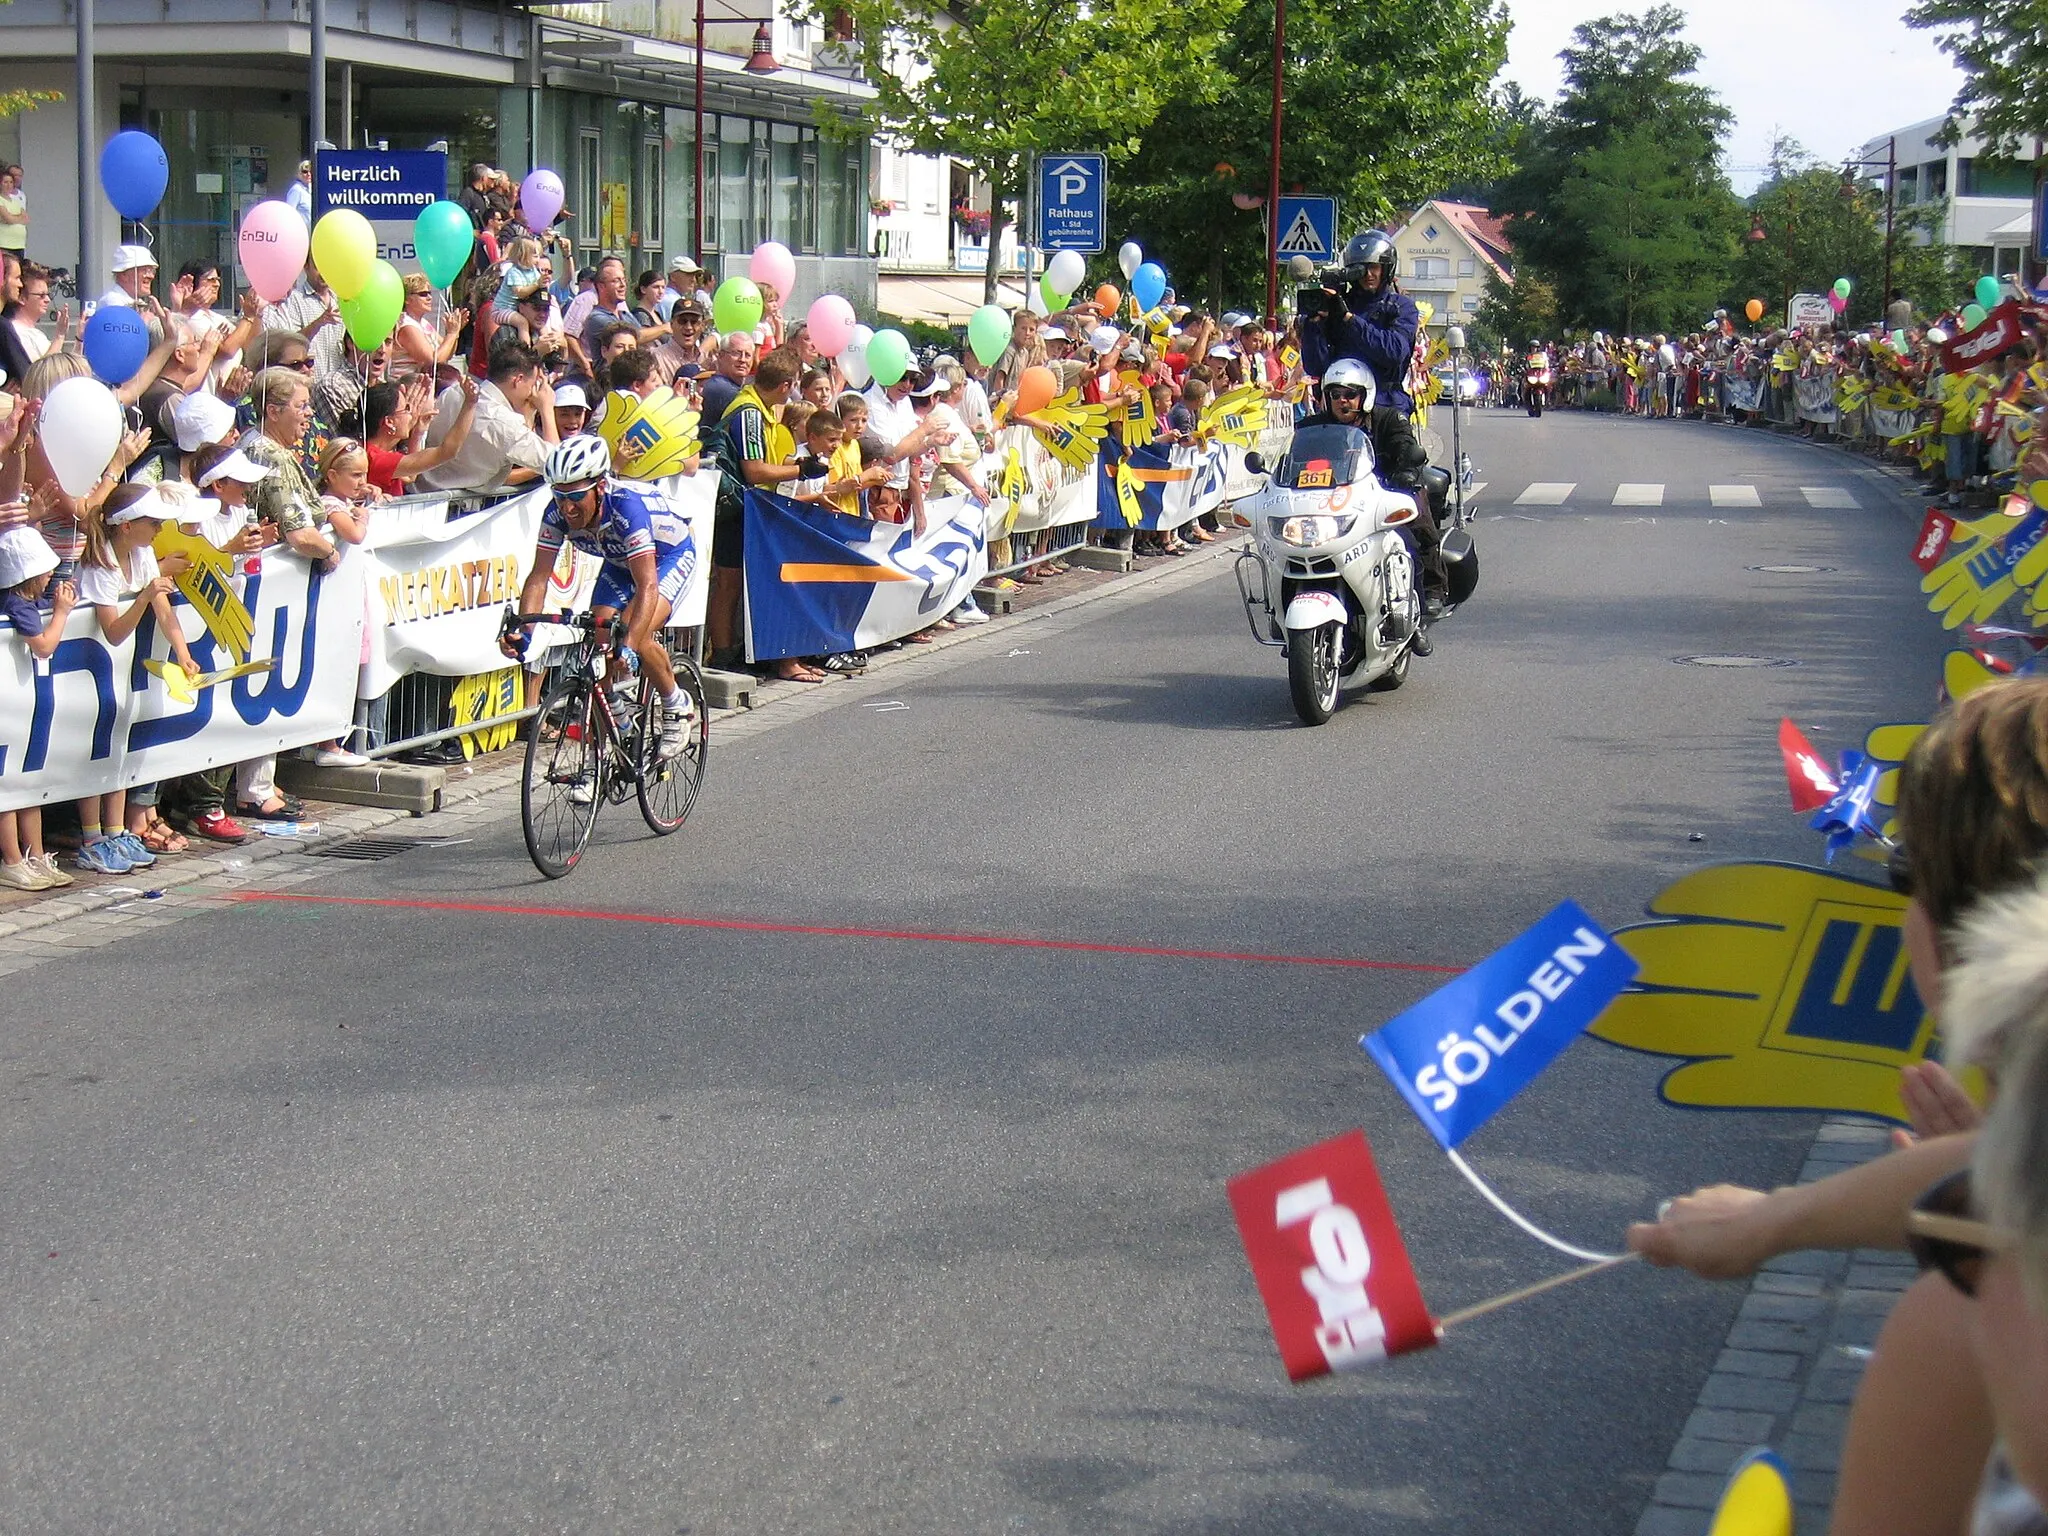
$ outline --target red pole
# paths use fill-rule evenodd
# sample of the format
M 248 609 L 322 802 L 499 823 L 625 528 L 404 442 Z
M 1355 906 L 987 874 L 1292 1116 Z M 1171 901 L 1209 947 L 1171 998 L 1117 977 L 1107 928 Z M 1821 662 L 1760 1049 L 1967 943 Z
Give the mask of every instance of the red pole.
M 705 0 L 697 0 L 695 20 L 695 48 L 694 139 L 692 151 L 696 158 L 692 176 L 693 192 L 693 257 L 701 266 L 704 252 L 703 230 L 704 178 L 704 96 Z
M 1278 267 L 1277 242 L 1282 236 L 1277 224 L 1281 177 L 1281 147 L 1283 92 L 1284 24 L 1285 0 L 1274 0 L 1274 24 L 1271 149 L 1266 216 L 1268 240 L 1266 326 L 1277 329 Z

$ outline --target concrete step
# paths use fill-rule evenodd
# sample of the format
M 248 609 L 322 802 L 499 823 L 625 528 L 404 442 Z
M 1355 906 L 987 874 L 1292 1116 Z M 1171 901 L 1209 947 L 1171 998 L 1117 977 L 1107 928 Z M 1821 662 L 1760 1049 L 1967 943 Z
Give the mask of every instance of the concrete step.
M 1082 546 L 1064 552 L 1060 558 L 1070 564 L 1114 572 L 1128 572 L 1134 568 L 1134 558 L 1131 551 L 1100 546 Z
M 714 708 L 733 709 L 750 709 L 753 705 L 753 692 L 759 682 L 752 674 L 708 668 L 702 672 L 707 700 Z
M 418 817 L 440 809 L 447 774 L 443 768 L 377 761 L 363 767 L 322 767 L 302 758 L 279 756 L 276 767 L 277 785 L 295 794 L 315 800 L 405 810 Z

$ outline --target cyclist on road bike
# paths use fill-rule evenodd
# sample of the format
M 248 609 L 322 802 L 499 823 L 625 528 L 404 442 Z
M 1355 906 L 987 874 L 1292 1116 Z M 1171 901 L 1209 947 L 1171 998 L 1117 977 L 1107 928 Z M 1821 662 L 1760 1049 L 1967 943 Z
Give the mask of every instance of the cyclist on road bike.
M 549 578 L 564 541 L 604 561 L 592 597 L 592 616 L 602 626 L 623 608 L 625 637 L 662 700 L 661 745 L 665 754 L 679 750 L 687 739 L 695 708 L 679 683 L 661 634 L 699 559 L 688 524 L 654 488 L 611 483 L 611 450 L 601 437 L 586 433 L 567 438 L 549 452 L 544 471 L 553 498 L 541 521 L 534 565 L 520 593 L 519 612 L 534 613 L 545 598 Z M 520 659 L 520 639 L 510 635 L 499 642 L 506 655 Z

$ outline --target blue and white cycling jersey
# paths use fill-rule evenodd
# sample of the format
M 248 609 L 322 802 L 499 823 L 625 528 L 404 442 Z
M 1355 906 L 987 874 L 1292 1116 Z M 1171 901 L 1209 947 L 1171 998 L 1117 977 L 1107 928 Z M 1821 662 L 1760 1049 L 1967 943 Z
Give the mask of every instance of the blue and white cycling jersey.
M 565 542 L 604 561 L 592 600 L 594 607 L 623 608 L 635 591 L 629 561 L 638 554 L 650 552 L 655 556 L 659 592 L 673 605 L 688 583 L 696 564 L 697 553 L 687 519 L 678 514 L 658 490 L 613 483 L 604 492 L 598 518 L 588 529 L 569 528 L 558 505 L 551 502 L 543 515 L 537 544 L 544 551 L 558 551 Z

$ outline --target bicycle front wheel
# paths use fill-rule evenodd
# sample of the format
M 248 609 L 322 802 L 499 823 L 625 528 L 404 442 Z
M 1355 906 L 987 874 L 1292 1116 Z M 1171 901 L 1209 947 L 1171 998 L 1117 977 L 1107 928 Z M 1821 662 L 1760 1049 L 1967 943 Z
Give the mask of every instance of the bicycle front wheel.
M 551 879 L 564 877 L 576 866 L 591 835 L 600 799 L 600 742 L 591 686 L 586 679 L 562 676 L 549 685 L 538 712 L 530 722 L 521 797 L 522 828 L 529 855 L 542 874 Z
M 664 748 L 661 738 L 662 705 L 656 689 L 643 681 L 642 726 L 639 736 L 641 754 L 638 793 L 640 809 L 650 829 L 662 837 L 679 830 L 692 810 L 700 789 L 708 757 L 709 717 L 701 671 L 688 656 L 673 656 L 672 660 L 678 682 L 690 704 L 692 716 L 683 739 L 673 748 Z

